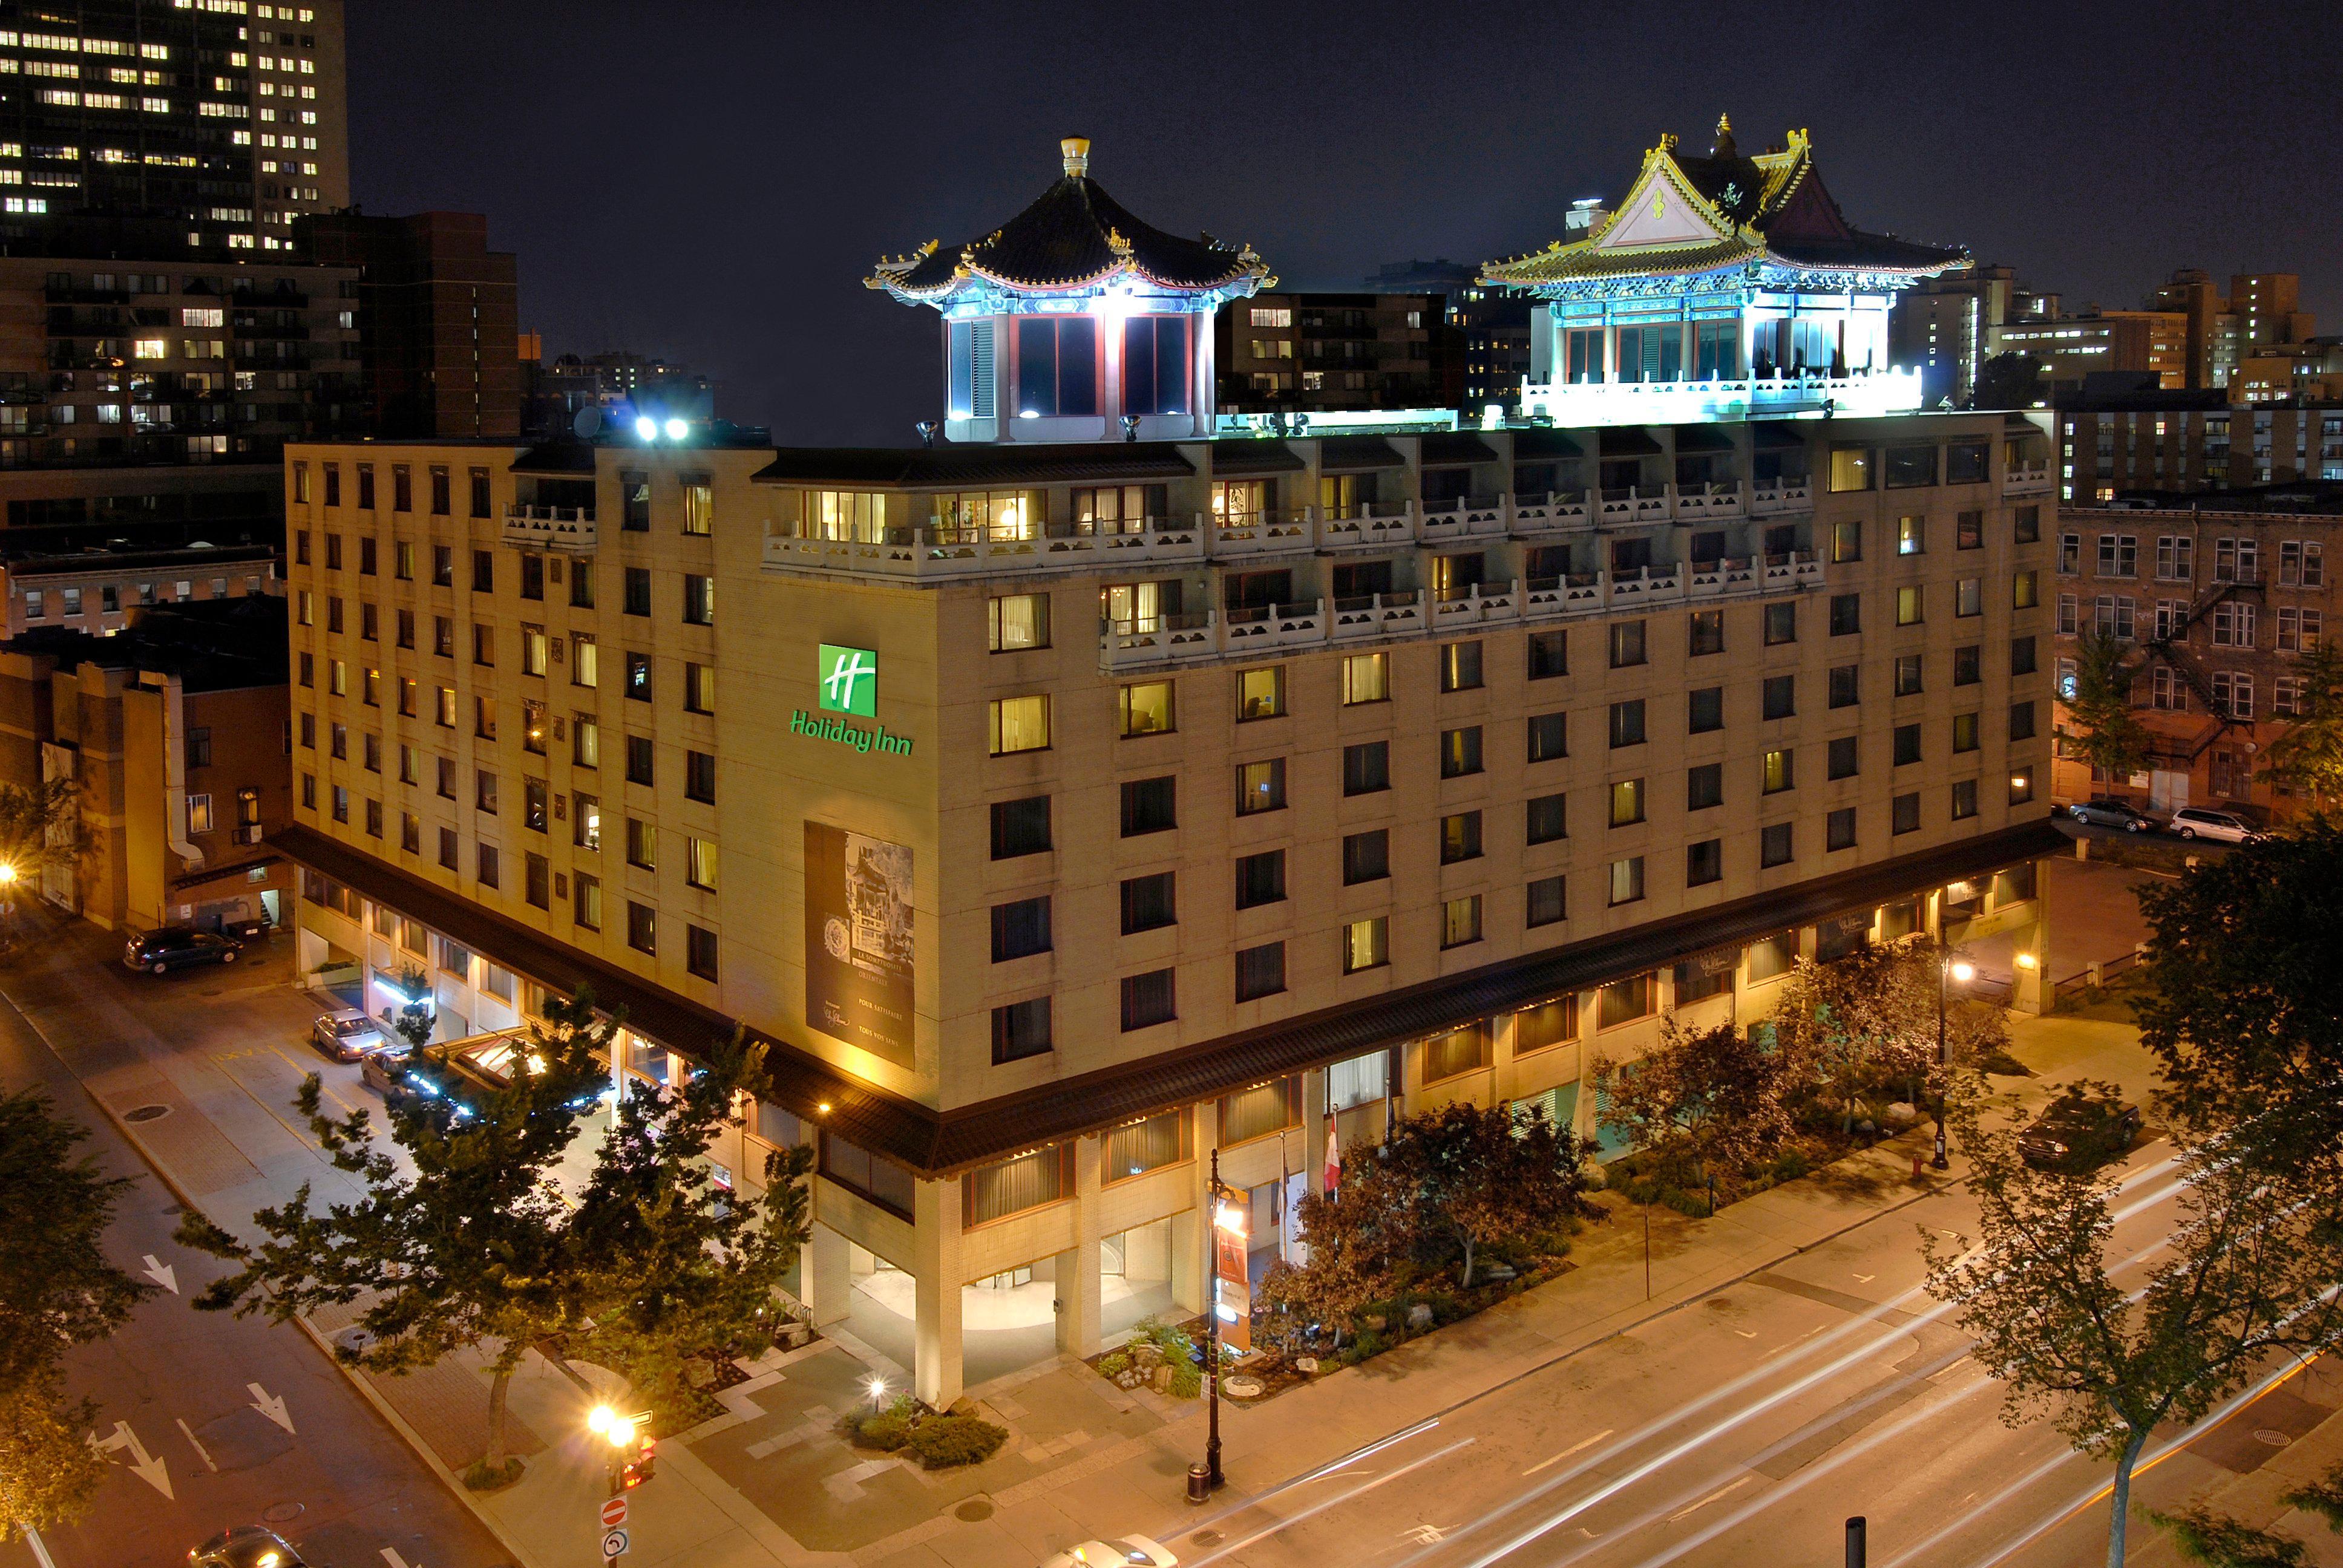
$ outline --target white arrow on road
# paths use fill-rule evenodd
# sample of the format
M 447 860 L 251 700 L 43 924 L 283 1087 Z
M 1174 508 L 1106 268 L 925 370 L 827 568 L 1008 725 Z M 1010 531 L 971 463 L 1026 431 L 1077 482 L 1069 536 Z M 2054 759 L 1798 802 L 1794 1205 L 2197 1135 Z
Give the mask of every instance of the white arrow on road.
M 380 1548 L 380 1553 L 386 1563 L 387 1568 L 409 1568 L 409 1566 L 396 1550 L 388 1547 Z M 421 1564 L 415 1564 L 412 1568 L 421 1568 Z
M 269 1396 L 257 1382 L 246 1384 L 248 1392 L 254 1396 L 250 1406 L 290 1433 L 296 1432 L 283 1396 Z
M 145 1273 L 176 1296 L 179 1292 L 174 1266 L 161 1262 L 154 1254 L 146 1254 L 143 1259 Z
M 149 1454 L 126 1422 L 118 1421 L 112 1434 L 102 1440 L 91 1434 L 90 1442 L 98 1451 L 111 1452 L 127 1450 L 130 1455 L 129 1469 L 169 1500 L 176 1501 L 166 1462 L 159 1457 Z

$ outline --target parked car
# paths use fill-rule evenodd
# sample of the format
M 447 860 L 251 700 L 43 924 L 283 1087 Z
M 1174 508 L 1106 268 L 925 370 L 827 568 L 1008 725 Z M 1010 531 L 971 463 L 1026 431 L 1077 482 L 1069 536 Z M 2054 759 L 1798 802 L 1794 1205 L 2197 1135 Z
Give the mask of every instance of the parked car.
M 333 1060 L 347 1062 L 358 1060 L 369 1054 L 388 1049 L 393 1040 L 374 1020 L 357 1008 L 342 1008 L 319 1015 L 313 1023 L 310 1039 L 314 1046 Z
M 2103 1087 L 2096 1091 L 2072 1084 L 2018 1134 L 2019 1156 L 2031 1165 L 2078 1173 L 2087 1171 L 2127 1152 L 2141 1128 L 2141 1111 Z
M 2125 800 L 2116 798 L 2095 798 L 2087 801 L 2073 804 L 2068 808 L 2069 815 L 2076 820 L 2094 825 L 2120 829 L 2132 833 L 2147 832 L 2157 826 L 2157 820 Z
M 2266 836 L 2242 819 L 2227 812 L 2197 808 L 2185 808 L 2175 812 L 2170 823 L 2171 830 L 2183 839 L 2197 839 L 2237 843 L 2255 843 L 2262 841 Z
M 1112 1540 L 1093 1540 L 1056 1553 L 1046 1560 L 1043 1568 L 1176 1568 L 1177 1559 L 1169 1550 L 1151 1538 L 1132 1535 Z
M 360 1060 L 362 1081 L 389 1101 L 416 1091 L 417 1085 L 410 1076 L 415 1052 L 401 1040 L 388 1043 L 382 1049 L 366 1053 Z
M 188 1553 L 189 1568 L 309 1568 L 297 1550 L 276 1533 L 259 1525 L 233 1526 Z
M 206 963 L 233 963 L 242 946 L 227 937 L 182 927 L 165 927 L 141 934 L 134 934 L 126 944 L 124 961 L 128 968 L 161 974 L 176 968 Z

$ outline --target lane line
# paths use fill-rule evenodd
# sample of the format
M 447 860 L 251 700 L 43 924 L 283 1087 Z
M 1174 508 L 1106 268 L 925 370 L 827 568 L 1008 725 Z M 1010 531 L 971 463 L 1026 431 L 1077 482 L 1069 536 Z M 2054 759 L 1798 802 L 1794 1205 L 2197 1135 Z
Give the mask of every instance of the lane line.
M 1247 1497 L 1206 1516 L 1183 1518 L 1178 1525 L 1159 1528 L 1155 1539 L 1166 1540 L 1182 1533 L 1193 1533 L 1297 1488 L 1346 1473 L 1349 1467 L 1365 1458 L 1441 1425 L 1441 1418 L 1433 1416 L 1325 1462 L 1318 1469 L 1274 1486 L 1266 1492 Z
M 1667 1522 L 1672 1523 L 1679 1521 L 1747 1484 L 1755 1478 L 1751 1474 L 1744 1475 L 1694 1503 L 1678 1512 L 1668 1515 Z
M 1467 1437 L 1380 1477 L 1346 1491 L 1198 1559 L 1192 1568 L 1204 1568 L 1259 1543 L 1321 1513 L 1382 1486 L 1437 1460 L 1473 1445 L 1477 1439 Z
M 176 1423 L 191 1445 L 209 1469 L 215 1473 L 218 1473 L 219 1468 L 202 1443 L 196 1438 L 183 1418 L 176 1418 Z
M 1614 1429 L 1605 1429 L 1522 1473 L 1523 1477 L 1537 1473 L 1610 1436 Z

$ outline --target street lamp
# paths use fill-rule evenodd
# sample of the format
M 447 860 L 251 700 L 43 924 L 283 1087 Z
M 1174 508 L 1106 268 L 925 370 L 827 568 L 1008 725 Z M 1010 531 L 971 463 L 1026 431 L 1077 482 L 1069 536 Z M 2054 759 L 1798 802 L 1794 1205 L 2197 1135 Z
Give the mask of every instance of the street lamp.
M 1976 969 L 1967 960 L 1956 958 L 1949 948 L 1940 947 L 1936 1062 L 1939 1071 L 1936 1112 L 1936 1129 L 1931 1168 L 1941 1171 L 1949 1169 L 1946 1121 L 1948 1058 L 1947 1028 L 1948 989 L 1951 982 L 1966 985 L 1975 978 Z
M 1220 1302 L 1219 1239 L 1214 1231 L 1242 1237 L 1246 1230 L 1246 1213 L 1230 1201 L 1238 1194 L 1220 1180 L 1217 1149 L 1212 1152 L 1208 1189 L 1208 1202 L 1213 1218 L 1205 1238 L 1205 1287 L 1206 1351 L 1204 1372 L 1208 1413 L 1208 1438 L 1204 1462 L 1191 1466 L 1188 1478 L 1188 1502 L 1202 1503 L 1224 1483 L 1219 1422 L 1221 1352 L 1220 1326 L 1223 1311 L 1235 1314 Z
M 607 1405 L 597 1405 L 588 1415 L 588 1429 L 605 1440 L 609 1447 L 607 1473 L 608 1494 L 615 1497 L 650 1477 L 654 1458 L 651 1438 L 642 1434 L 648 1428 L 653 1413 L 647 1411 L 629 1415 L 620 1413 Z

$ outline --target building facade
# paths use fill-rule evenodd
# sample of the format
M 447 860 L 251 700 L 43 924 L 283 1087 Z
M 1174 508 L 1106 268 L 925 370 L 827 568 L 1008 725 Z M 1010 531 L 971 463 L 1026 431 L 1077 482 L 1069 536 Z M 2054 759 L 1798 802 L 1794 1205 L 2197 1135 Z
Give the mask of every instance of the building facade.
M 2016 353 L 2039 362 L 2053 393 L 2082 389 L 2087 377 L 2108 373 L 2145 374 L 2161 389 L 2181 389 L 2190 386 L 2187 318 L 2180 313 L 2157 311 L 2094 311 L 2079 316 L 2023 317 L 1986 330 L 1986 357 Z
M 2169 393 L 2086 392 L 2059 397 L 2055 407 L 2060 504 L 2083 508 L 2132 498 L 2343 481 L 2343 403 L 2302 402 L 2262 407 L 2234 406 L 2218 391 Z
M 1966 406 L 1975 392 L 1978 367 L 1995 352 L 1989 337 L 1995 329 L 2033 318 L 2058 315 L 2058 296 L 2040 294 L 2022 285 L 2008 266 L 1987 265 L 1922 278 L 1896 297 L 1890 319 L 1890 361 L 1896 368 L 1916 370 L 1921 377 L 1921 406 L 1934 407 L 1949 399 L 1955 406 Z
M 363 363 L 368 430 L 391 439 L 448 437 L 516 440 L 520 429 L 521 376 L 515 257 L 488 249 L 487 218 L 475 213 L 430 212 L 407 216 L 383 216 L 340 212 L 304 219 L 297 232 L 307 252 L 322 264 L 356 269 L 360 355 Z
M 1257 293 L 1216 317 L 1217 410 L 1224 414 L 1459 407 L 1465 390 L 1463 333 L 1448 317 L 1446 296 L 1434 293 Z

